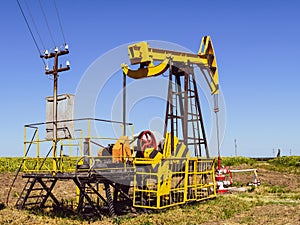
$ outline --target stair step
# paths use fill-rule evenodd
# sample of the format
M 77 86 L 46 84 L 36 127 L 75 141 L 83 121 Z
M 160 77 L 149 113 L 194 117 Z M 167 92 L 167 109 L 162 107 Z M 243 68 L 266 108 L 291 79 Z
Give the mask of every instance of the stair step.
M 45 197 L 45 195 L 32 195 L 34 196 L 29 196 L 27 197 L 28 199 L 41 198 Z
M 38 180 L 35 178 L 29 178 L 26 183 L 15 205 L 15 207 L 19 208 L 20 209 L 25 207 L 28 206 L 40 205 L 46 197 L 47 195 L 47 189 L 50 189 L 53 183 L 57 180 L 52 178 L 47 179 L 43 179 L 43 183 L 48 187 L 46 189 L 40 185 L 35 186 L 35 184 Z M 29 200 L 29 202 L 26 201 Z
M 31 191 L 39 191 L 46 190 L 44 188 L 32 188 Z
M 39 202 L 31 202 L 24 204 L 24 206 L 38 205 L 41 203 Z

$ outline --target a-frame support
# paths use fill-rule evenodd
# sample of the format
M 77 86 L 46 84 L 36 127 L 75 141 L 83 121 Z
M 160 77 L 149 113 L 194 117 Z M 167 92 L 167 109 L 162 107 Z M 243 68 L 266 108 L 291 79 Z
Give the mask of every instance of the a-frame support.
M 166 136 L 167 129 L 170 129 L 171 137 L 171 151 L 174 152 L 174 135 L 189 148 L 191 152 L 193 152 L 195 156 L 204 156 L 209 157 L 209 153 L 207 143 L 200 103 L 193 67 L 189 65 L 188 66 L 182 65 L 171 65 L 170 62 L 169 71 L 169 76 L 168 99 L 166 108 L 165 125 L 164 135 Z

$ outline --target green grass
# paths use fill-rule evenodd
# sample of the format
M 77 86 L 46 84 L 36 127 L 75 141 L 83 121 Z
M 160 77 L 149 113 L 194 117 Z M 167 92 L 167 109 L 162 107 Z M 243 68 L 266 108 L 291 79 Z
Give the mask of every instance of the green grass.
M 248 201 L 244 201 L 243 199 L 233 195 L 225 195 L 223 196 L 219 196 L 215 199 L 195 204 L 172 208 L 160 213 L 152 214 L 141 215 L 135 218 L 124 219 L 118 224 L 151 224 L 155 225 L 162 224 L 168 225 L 179 224 L 197 224 L 228 219 L 239 213 L 250 209 L 256 203 Z

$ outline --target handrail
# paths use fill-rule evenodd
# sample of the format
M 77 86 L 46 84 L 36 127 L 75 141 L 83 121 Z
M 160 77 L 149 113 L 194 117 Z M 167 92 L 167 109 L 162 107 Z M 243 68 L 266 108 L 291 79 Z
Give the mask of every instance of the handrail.
M 22 168 L 24 161 L 25 163 L 25 158 L 27 155 L 31 147 L 32 143 L 34 139 L 38 129 L 36 128 L 31 140 L 31 142 L 28 147 L 26 152 L 19 167 L 15 176 L 11 185 L 10 186 L 7 196 L 6 203 L 7 206 L 8 204 L 8 203 L 10 195 L 13 185 L 14 185 L 17 178 Z
M 111 120 L 104 119 L 90 118 L 81 118 L 77 119 L 63 120 L 57 121 L 57 123 L 68 122 L 82 121 L 91 120 L 95 121 L 111 123 L 124 124 L 123 122 Z M 42 125 L 51 124 L 54 122 L 52 121 L 47 121 L 49 122 L 43 122 L 30 124 L 24 125 L 26 127 L 37 128 L 33 126 L 38 126 Z M 132 123 L 127 123 L 129 122 L 125 123 L 125 125 L 129 125 L 130 126 L 134 124 Z

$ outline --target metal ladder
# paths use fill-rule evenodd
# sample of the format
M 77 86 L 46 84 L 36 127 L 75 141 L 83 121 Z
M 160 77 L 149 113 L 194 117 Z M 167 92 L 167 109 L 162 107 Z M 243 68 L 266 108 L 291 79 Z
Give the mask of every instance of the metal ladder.
M 188 146 L 193 146 L 195 154 L 195 156 L 202 156 L 202 150 L 206 151 L 205 153 L 207 154 L 207 144 L 205 135 L 203 119 L 200 106 L 200 102 L 198 94 L 197 85 L 195 79 L 194 73 L 192 73 L 187 76 L 189 76 L 188 83 L 189 81 L 188 95 L 190 110 L 188 113 L 188 120 L 189 128 L 191 128 L 192 132 L 192 136 L 188 136 Z

